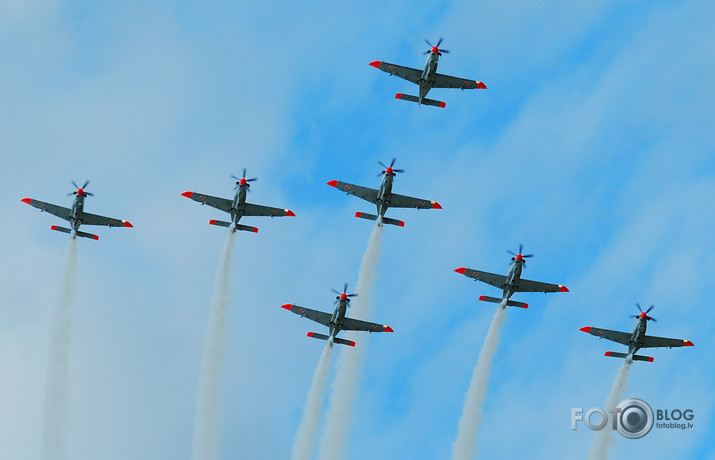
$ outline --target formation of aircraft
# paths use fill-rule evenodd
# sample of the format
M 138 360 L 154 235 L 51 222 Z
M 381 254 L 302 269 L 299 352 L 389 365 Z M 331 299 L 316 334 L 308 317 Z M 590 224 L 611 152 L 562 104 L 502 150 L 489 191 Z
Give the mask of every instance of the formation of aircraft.
M 389 167 L 385 165 L 380 161 L 377 163 L 385 169 L 378 176 L 383 176 L 381 184 L 378 190 L 336 180 L 330 180 L 327 184 L 340 190 L 363 199 L 376 205 L 377 209 L 377 215 L 361 212 L 356 212 L 355 217 L 371 220 L 379 220 L 378 224 L 389 224 L 404 227 L 404 222 L 402 221 L 385 217 L 385 214 L 389 207 L 404 208 L 429 209 L 442 209 L 441 205 L 434 201 L 416 198 L 392 193 L 392 188 L 395 174 L 405 172 L 400 169 L 392 169 L 396 160 L 394 157 Z
M 50 229 L 69 234 L 74 238 L 78 236 L 95 240 L 99 240 L 99 236 L 93 234 L 80 231 L 79 229 L 81 225 L 91 225 L 115 227 L 134 227 L 127 221 L 84 212 L 84 201 L 86 197 L 94 195 L 85 190 L 89 183 L 88 179 L 81 188 L 75 182 L 71 181 L 76 190 L 68 194 L 68 196 L 74 195 L 75 198 L 71 208 L 61 206 L 29 198 L 23 198 L 21 201 L 34 207 L 54 215 L 63 219 L 70 223 L 71 228 L 61 227 L 53 224 Z
M 655 358 L 647 356 L 634 354 L 641 348 L 673 347 L 694 346 L 693 342 L 689 340 L 650 336 L 646 335 L 647 321 L 658 321 L 647 314 L 655 307 L 652 305 L 644 312 L 640 305 L 635 304 L 641 313 L 637 315 L 631 315 L 632 318 L 638 318 L 635 327 L 631 333 L 610 330 L 587 326 L 579 329 L 592 335 L 626 345 L 628 348 L 628 353 L 606 351 L 605 356 L 621 358 L 629 358 L 636 361 L 642 361 L 653 362 Z
M 506 305 L 516 307 L 527 308 L 528 304 L 520 302 L 509 300 L 515 292 L 542 292 L 546 293 L 555 292 L 569 292 L 568 288 L 562 285 L 521 279 L 522 270 L 526 261 L 525 259 L 533 257 L 533 254 L 522 255 L 523 244 L 520 244 L 518 253 L 506 251 L 513 256 L 507 275 L 502 275 L 461 267 L 454 270 L 456 272 L 499 288 L 503 290 L 502 298 L 491 297 L 482 295 L 479 300 L 496 303 L 500 303 L 506 300 Z
M 328 340 L 336 343 L 354 347 L 356 342 L 336 337 L 338 333 L 343 330 L 375 332 L 394 332 L 390 326 L 378 324 L 346 317 L 346 312 L 350 302 L 350 298 L 358 295 L 356 294 L 347 294 L 347 284 L 346 282 L 342 293 L 332 289 L 337 295 L 336 297 L 335 308 L 332 314 L 303 307 L 293 304 L 283 304 L 282 308 L 321 324 L 329 328 L 329 335 L 326 335 L 314 332 L 308 332 L 306 336 L 322 340 Z
M 250 186 L 250 182 L 256 181 L 257 178 L 246 179 L 246 168 L 244 168 L 242 177 L 230 176 L 236 180 L 235 187 L 236 192 L 233 200 L 227 199 L 189 191 L 182 193 L 182 196 L 189 198 L 202 204 L 205 204 L 230 214 L 231 218 L 230 222 L 211 219 L 208 224 L 224 227 L 228 227 L 233 231 L 240 230 L 258 233 L 258 228 L 250 226 L 244 225 L 238 223 L 241 218 L 245 216 L 268 216 L 273 217 L 296 216 L 290 209 L 275 208 L 246 202 L 246 196 Z
M 432 88 L 487 89 L 486 85 L 480 81 L 450 76 L 437 73 L 437 69 L 439 58 L 443 54 L 450 51 L 438 48 L 444 39 L 440 38 L 436 45 L 432 45 L 429 41 L 424 39 L 430 48 L 424 54 L 429 55 L 423 70 L 398 65 L 381 61 L 372 61 L 370 65 L 392 75 L 398 76 L 419 86 L 419 96 L 414 96 L 401 93 L 396 93 L 395 98 L 418 103 L 420 105 L 427 105 L 445 108 L 447 103 L 437 100 L 427 99 L 426 96 Z

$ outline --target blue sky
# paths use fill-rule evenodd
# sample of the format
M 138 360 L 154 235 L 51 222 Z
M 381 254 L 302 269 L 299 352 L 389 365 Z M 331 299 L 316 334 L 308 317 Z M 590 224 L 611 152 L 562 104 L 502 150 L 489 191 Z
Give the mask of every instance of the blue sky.
M 189 458 L 202 345 L 223 232 L 206 221 L 223 216 L 179 196 L 186 189 L 230 197 L 230 176 L 245 167 L 260 180 L 252 188 L 251 201 L 293 209 L 296 219 L 253 219 L 260 234 L 238 234 L 224 398 L 223 458 L 287 458 L 309 384 L 323 344 L 304 337 L 314 326 L 278 308 L 288 302 L 328 309 L 332 288 L 354 282 L 371 225 L 352 216 L 371 207 L 324 184 L 333 178 L 377 187 L 378 160 L 396 159 L 406 173 L 397 177 L 394 191 L 441 202 L 443 211 L 390 210 L 406 228 L 385 228 L 373 319 L 392 326 L 396 334 L 368 336 L 357 344 L 369 348 L 350 436 L 348 459 L 365 458 L 365 444 L 373 458 L 449 458 L 469 379 L 494 309 L 476 298 L 498 292 L 452 272 L 458 266 L 505 272 L 508 254 L 521 243 L 534 254 L 524 277 L 568 285 L 569 295 L 518 295 L 530 308 L 508 310 L 493 368 L 476 451 L 484 458 L 584 456 L 594 434 L 585 429 L 570 431 L 570 408 L 602 406 L 621 362 L 602 355 L 618 348 L 577 331 L 585 324 L 630 331 L 636 302 L 656 305 L 649 334 L 692 339 L 695 348 L 653 351 L 654 364 L 635 363 L 626 393 L 659 408 L 692 408 L 695 428 L 689 431 L 655 430 L 642 440 L 618 439 L 615 455 L 715 458 L 708 434 L 713 433 L 713 341 L 711 230 L 715 225 L 713 6 L 711 2 L 450 2 L 421 7 L 405 1 L 351 5 L 322 2 L 216 2 L 209 6 L 179 2 L 43 2 L 16 0 L 0 4 L 0 108 L 4 226 L 0 331 L 0 458 L 39 458 L 50 323 L 67 239 L 48 228 L 59 221 L 20 203 L 24 196 L 69 205 L 70 180 L 91 180 L 88 211 L 129 219 L 135 229 L 98 229 L 100 241 L 79 241 L 80 280 L 73 347 L 69 450 L 74 458 Z M 430 96 L 448 103 L 444 110 L 394 100 L 395 92 L 415 93 L 415 86 L 367 66 L 375 58 L 421 68 L 426 37 L 433 42 L 444 36 L 440 72 L 485 81 L 488 91 L 434 91 Z

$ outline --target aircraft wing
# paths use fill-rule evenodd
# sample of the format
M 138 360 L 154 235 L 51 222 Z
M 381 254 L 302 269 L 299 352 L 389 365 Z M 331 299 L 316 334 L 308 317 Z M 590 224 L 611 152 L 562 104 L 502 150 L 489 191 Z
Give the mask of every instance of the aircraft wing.
M 370 65 L 390 74 L 395 75 L 418 85 L 423 73 L 423 70 L 416 69 L 397 65 L 380 61 L 374 61 Z
M 82 215 L 82 219 L 81 223 L 85 225 L 93 225 L 115 227 L 133 227 L 129 222 L 124 220 L 111 218 L 107 217 L 84 212 Z
M 437 209 L 441 209 L 441 206 L 436 202 L 392 193 L 390 199 L 389 203 L 390 207 L 402 208 L 408 208 L 429 209 L 433 208 Z
M 455 270 L 455 271 L 469 277 L 483 282 L 499 288 L 503 288 L 506 282 L 506 276 L 502 275 L 495 274 L 487 272 L 474 270 L 466 268 L 459 268 Z
M 186 192 L 181 195 L 184 196 L 200 203 L 205 204 L 228 213 L 230 213 L 231 208 L 232 204 L 232 200 L 202 194 L 194 192 Z
M 434 79 L 433 88 L 448 88 L 471 89 L 486 89 L 486 85 L 480 81 L 466 79 L 440 74 L 436 74 Z
M 276 208 L 253 204 L 247 203 L 245 204 L 244 215 L 247 216 L 269 216 L 273 217 L 292 216 L 296 216 L 293 212 L 287 209 Z
M 641 346 L 642 348 L 661 347 L 670 347 L 693 346 L 692 342 L 688 340 L 676 339 L 660 337 L 650 336 L 647 335 L 643 337 L 643 343 Z
M 378 190 L 370 188 L 334 180 L 327 183 L 333 186 L 340 190 L 363 199 L 372 203 L 376 203 L 378 192 Z
M 359 331 L 380 332 L 393 332 L 392 328 L 386 325 L 382 325 L 378 324 L 350 318 L 345 318 L 343 322 L 342 329 L 347 330 Z
M 518 292 L 542 292 L 546 293 L 551 292 L 569 292 L 568 288 L 562 285 L 555 284 L 551 284 L 540 282 L 523 279 L 521 279 L 516 290 Z
M 632 337 L 631 333 L 616 331 L 591 327 L 585 327 L 580 329 L 581 331 L 586 332 L 598 337 L 607 339 L 621 344 L 628 345 Z
M 323 325 L 328 326 L 332 317 L 332 315 L 328 313 L 310 309 L 296 305 L 288 304 L 282 305 L 282 307 L 294 313 L 312 320 Z
M 71 213 L 71 209 L 40 201 L 28 198 L 24 198 L 22 201 L 32 206 L 61 218 L 69 221 L 69 217 Z

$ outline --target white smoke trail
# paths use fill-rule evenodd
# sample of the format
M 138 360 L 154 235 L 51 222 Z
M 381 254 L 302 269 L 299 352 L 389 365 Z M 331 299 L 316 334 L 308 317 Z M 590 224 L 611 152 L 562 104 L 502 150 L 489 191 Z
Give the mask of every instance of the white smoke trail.
M 500 328 L 505 318 L 506 300 L 503 300 L 499 305 L 493 319 L 480 352 L 477 363 L 474 369 L 469 388 L 466 394 L 463 412 L 458 425 L 458 431 L 453 450 L 453 459 L 458 460 L 473 458 L 476 436 L 480 421 L 483 406 L 487 393 L 487 386 L 490 369 L 500 336 Z
M 336 365 L 336 376 L 331 386 L 332 390 L 329 409 L 326 414 L 326 426 L 321 440 L 320 455 L 322 459 L 332 460 L 344 457 L 350 423 L 352 419 L 352 408 L 358 392 L 359 375 L 365 360 L 367 344 L 366 335 L 360 335 L 354 332 L 347 332 L 345 339 L 356 341 L 358 345 L 353 349 L 344 349 Z M 379 220 L 371 232 L 366 250 L 362 259 L 357 284 L 357 292 L 359 296 L 354 299 L 350 311 L 350 317 L 367 320 L 371 317 L 373 303 L 372 298 L 377 273 L 376 269 L 380 254 L 379 250 L 382 239 L 381 234 L 382 227 Z
M 218 457 L 221 429 L 221 379 L 223 371 L 223 363 L 226 350 L 227 320 L 227 312 L 230 299 L 229 279 L 234 243 L 235 232 L 231 230 L 227 234 L 216 277 L 214 294 L 211 303 L 203 353 L 193 441 L 193 459 L 198 460 L 212 460 Z
M 623 399 L 632 363 L 632 359 L 626 358 L 615 379 L 611 390 L 606 400 L 605 409 L 607 412 L 616 407 Z M 608 458 L 609 450 L 613 443 L 615 433 L 611 428 L 610 422 L 605 428 L 597 432 L 589 450 L 589 460 L 604 460 Z
M 318 364 L 313 376 L 311 387 L 308 394 L 303 412 L 303 417 L 299 427 L 293 447 L 292 456 L 293 460 L 306 460 L 310 459 L 312 452 L 315 438 L 317 433 L 323 397 L 323 391 L 328 375 L 329 365 L 333 347 L 332 338 L 325 346 L 320 357 Z
M 73 313 L 75 306 L 76 294 L 77 243 L 76 238 L 71 237 L 68 244 L 58 295 L 58 303 L 53 322 L 53 328 L 50 343 L 45 409 L 43 449 L 43 458 L 50 460 L 62 460 L 68 458 L 66 443 L 69 405 L 69 379 L 70 357 L 73 322 Z

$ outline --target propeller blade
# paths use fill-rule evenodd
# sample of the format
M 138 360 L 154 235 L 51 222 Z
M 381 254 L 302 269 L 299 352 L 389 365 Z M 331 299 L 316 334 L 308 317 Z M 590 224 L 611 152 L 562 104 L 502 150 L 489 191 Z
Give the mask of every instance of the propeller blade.
M 434 47 L 433 46 L 427 39 L 423 40 L 427 43 L 430 48 Z
M 443 40 L 443 39 L 441 36 L 439 40 L 436 45 L 438 47 L 439 47 Z
M 381 161 L 377 161 L 379 162 L 377 163 L 385 169 L 387 169 L 387 166 L 383 163 Z
M 231 173 L 230 177 L 238 181 L 240 181 L 240 178 L 232 174 Z
M 522 253 L 523 249 L 523 245 L 521 242 L 519 246 L 519 251 L 517 252 Z
M 246 168 L 243 168 L 243 173 L 242 178 L 246 178 L 245 177 L 247 170 Z
M 335 293 L 336 294 L 340 295 L 341 293 L 338 291 L 332 288 L 331 287 L 331 291 Z
M 249 179 L 246 179 L 246 182 L 252 182 L 258 180 L 258 178 L 253 178 Z
M 450 51 L 449 50 L 439 49 L 439 50 L 441 53 L 450 54 Z
M 634 318 L 638 318 L 641 316 L 637 315 L 629 315 L 629 317 Z
M 393 157 L 393 158 L 390 165 L 391 169 L 393 167 L 396 160 L 397 159 Z
M 68 193 L 68 196 L 75 195 L 76 195 L 76 191 L 74 192 Z
M 87 180 L 82 187 L 82 189 L 86 188 L 90 182 L 91 181 Z
M 649 313 L 654 307 L 654 305 L 651 305 L 646 311 L 646 313 Z
M 73 181 L 72 179 L 71 184 L 77 189 L 81 188 L 76 184 L 74 180 Z
M 94 194 L 89 192 L 84 192 L 85 195 L 90 196 L 94 196 Z
M 351 294 L 347 295 L 347 297 L 356 297 L 359 295 L 356 293 Z
M 640 312 L 644 312 L 643 311 L 639 303 L 636 303 L 636 305 Z
M 513 255 L 514 256 L 515 256 L 518 255 L 513 252 L 509 250 L 505 251 L 509 254 Z
M 529 254 L 525 255 L 522 255 L 523 258 L 529 258 L 534 257 L 534 254 Z
M 346 293 L 347 291 L 348 283 L 344 283 L 344 288 L 343 293 Z
M 402 169 L 393 169 L 393 172 L 398 173 L 404 173 L 404 170 Z
M 657 322 L 657 319 L 649 316 L 647 316 L 647 319 L 653 321 L 653 322 Z

